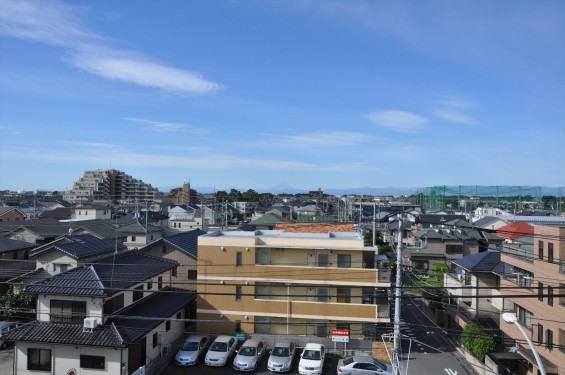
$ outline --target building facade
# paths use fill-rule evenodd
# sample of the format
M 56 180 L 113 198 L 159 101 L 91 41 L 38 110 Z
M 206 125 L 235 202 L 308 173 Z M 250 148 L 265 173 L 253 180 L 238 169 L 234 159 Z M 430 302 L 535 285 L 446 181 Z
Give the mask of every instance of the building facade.
M 376 324 L 390 322 L 387 290 L 390 286 L 390 272 L 388 268 L 378 266 L 375 247 L 365 247 L 362 235 L 356 232 L 294 233 L 278 230 L 258 230 L 250 232 L 239 231 L 223 232 L 217 231 L 200 236 L 198 240 L 198 292 L 199 298 L 197 315 L 203 331 L 225 333 L 237 332 L 328 337 L 332 329 L 349 329 L 352 338 L 372 337 Z

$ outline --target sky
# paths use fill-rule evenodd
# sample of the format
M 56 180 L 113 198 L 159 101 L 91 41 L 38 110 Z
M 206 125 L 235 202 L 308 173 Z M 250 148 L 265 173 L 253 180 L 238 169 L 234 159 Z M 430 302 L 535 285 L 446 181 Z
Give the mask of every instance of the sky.
M 371 187 L 421 187 L 443 185 L 565 186 L 565 0 L 441 1 L 437 0 L 361 1 L 213 0 L 209 1 L 149 0 L 16 1 L 0 0 L 0 190 L 68 190 L 85 170 L 115 168 L 165 191 L 189 181 L 193 187 L 265 191 L 281 185 L 305 190 Z

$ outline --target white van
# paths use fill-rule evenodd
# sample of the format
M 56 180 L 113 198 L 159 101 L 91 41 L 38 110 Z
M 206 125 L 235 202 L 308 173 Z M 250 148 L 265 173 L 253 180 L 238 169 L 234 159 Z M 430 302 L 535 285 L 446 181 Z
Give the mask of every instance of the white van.
M 324 363 L 326 351 L 324 345 L 316 343 L 307 343 L 304 348 L 299 362 L 299 373 L 302 375 L 321 375 L 323 370 Z
M 4 340 L 3 338 L 4 334 L 24 324 L 20 322 L 10 322 L 2 321 L 4 322 L 0 322 L 0 348 L 3 349 L 7 347 L 10 343 L 10 342 Z

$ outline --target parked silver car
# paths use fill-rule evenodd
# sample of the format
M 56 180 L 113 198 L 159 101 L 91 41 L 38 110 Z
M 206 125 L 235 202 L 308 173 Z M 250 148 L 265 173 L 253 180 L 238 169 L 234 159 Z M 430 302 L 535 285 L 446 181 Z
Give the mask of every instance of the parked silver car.
M 290 371 L 295 354 L 296 350 L 295 343 L 292 341 L 282 341 L 276 343 L 271 351 L 268 361 L 268 370 L 275 372 L 286 372 Z
M 257 367 L 258 362 L 261 360 L 265 352 L 265 346 L 263 342 L 259 340 L 250 339 L 245 341 L 241 347 L 237 352 L 237 354 L 233 362 L 233 369 L 240 371 L 254 371 Z
M 228 361 L 235 351 L 238 342 L 236 337 L 232 336 L 218 336 L 211 345 L 205 356 L 205 364 L 209 366 L 224 366 Z
M 203 335 L 192 335 L 187 338 L 179 350 L 175 358 L 176 364 L 182 366 L 189 366 L 197 364 L 207 348 L 210 342 L 210 337 Z
M 392 366 L 388 364 L 384 364 L 369 356 L 353 356 L 338 360 L 337 375 L 392 375 Z

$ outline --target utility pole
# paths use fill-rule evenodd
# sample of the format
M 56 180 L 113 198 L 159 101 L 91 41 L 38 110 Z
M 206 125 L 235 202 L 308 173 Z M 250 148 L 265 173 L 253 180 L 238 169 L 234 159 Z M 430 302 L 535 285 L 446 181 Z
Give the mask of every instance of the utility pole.
M 395 299 L 394 333 L 393 340 L 393 350 L 392 357 L 393 375 L 401 375 L 402 367 L 400 355 L 401 350 L 400 345 L 401 344 L 400 339 L 401 299 L 402 256 L 403 242 L 403 218 L 404 214 L 400 214 L 398 218 L 398 238 L 397 253 L 396 276 Z

